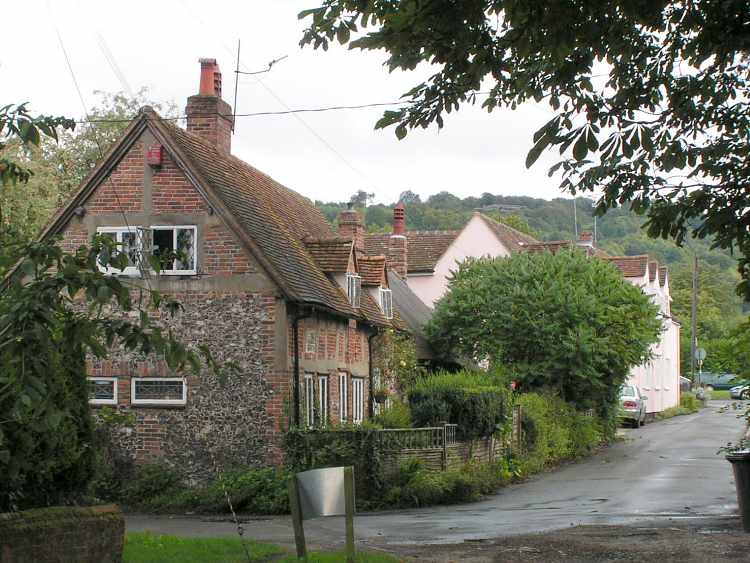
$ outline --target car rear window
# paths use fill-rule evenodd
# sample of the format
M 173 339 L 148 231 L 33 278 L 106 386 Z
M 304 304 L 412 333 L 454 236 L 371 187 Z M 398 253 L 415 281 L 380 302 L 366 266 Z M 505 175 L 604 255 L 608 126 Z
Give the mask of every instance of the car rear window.
M 627 386 L 623 387 L 621 392 L 621 396 L 626 396 L 630 397 L 635 396 L 635 391 L 633 387 L 631 386 Z

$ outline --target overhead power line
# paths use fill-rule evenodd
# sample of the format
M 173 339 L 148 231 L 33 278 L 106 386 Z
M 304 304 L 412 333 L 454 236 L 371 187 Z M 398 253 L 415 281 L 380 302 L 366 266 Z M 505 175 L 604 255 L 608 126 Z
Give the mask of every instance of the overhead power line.
M 330 106 L 317 108 L 303 108 L 274 111 L 269 111 L 246 113 L 224 113 L 216 112 L 191 114 L 194 116 L 201 117 L 216 115 L 235 118 L 240 117 L 257 117 L 264 116 L 285 115 L 303 113 L 313 113 L 344 110 L 352 110 L 399 105 L 404 105 L 410 103 L 406 101 L 395 101 L 391 102 L 371 103 L 366 104 Z M 136 116 L 111 119 L 113 118 L 98 118 L 82 120 L 75 122 L 80 124 L 87 123 L 106 123 L 129 122 Z M 161 121 L 177 121 L 186 119 L 188 115 L 179 115 L 181 116 L 163 117 L 160 118 Z

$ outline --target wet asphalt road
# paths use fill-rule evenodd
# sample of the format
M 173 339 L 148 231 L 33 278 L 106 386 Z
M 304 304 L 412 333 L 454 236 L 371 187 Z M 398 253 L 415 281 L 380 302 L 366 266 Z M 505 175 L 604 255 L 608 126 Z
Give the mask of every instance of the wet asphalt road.
M 503 489 L 496 495 L 478 503 L 412 510 L 362 514 L 356 517 L 355 528 L 358 541 L 364 545 L 457 543 L 516 534 L 547 531 L 581 524 L 623 524 L 654 520 L 684 520 L 727 517 L 737 512 L 737 507 L 730 465 L 717 452 L 718 447 L 741 436 L 745 425 L 733 412 L 719 413 L 719 407 L 727 402 L 714 401 L 699 413 L 650 424 L 643 428 L 625 430 L 623 440 L 588 459 Z M 127 518 L 128 531 L 150 530 L 155 533 L 191 536 L 236 535 L 235 525 L 225 522 L 208 522 L 197 519 L 132 515 Z M 252 520 L 244 524 L 246 537 L 288 545 L 293 543 L 290 520 L 282 517 Z M 305 521 L 307 543 L 329 546 L 343 543 L 343 522 L 340 517 Z

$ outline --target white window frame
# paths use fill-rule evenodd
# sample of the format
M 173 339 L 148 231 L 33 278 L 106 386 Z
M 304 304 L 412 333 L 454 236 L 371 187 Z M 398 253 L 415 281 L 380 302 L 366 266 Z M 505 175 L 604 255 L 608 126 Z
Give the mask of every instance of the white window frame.
M 315 354 L 317 351 L 317 347 L 318 341 L 317 334 L 314 330 L 310 330 L 305 333 L 305 353 Z
M 197 274 L 198 258 L 197 254 L 198 244 L 198 230 L 196 225 L 154 225 L 150 227 L 151 232 L 151 241 L 152 247 L 151 252 L 153 252 L 153 232 L 159 230 L 173 230 L 173 246 L 174 252 L 177 252 L 177 230 L 193 230 L 193 262 L 194 268 L 189 270 L 167 270 L 163 269 L 158 273 L 161 275 L 193 275 Z
M 310 428 L 314 426 L 314 379 L 312 373 L 304 373 L 304 386 L 303 386 L 305 405 L 305 423 L 306 427 Z
M 347 291 L 347 295 L 350 303 L 354 308 L 359 308 L 361 304 L 361 276 L 354 273 L 346 273 Z
M 165 377 L 133 377 L 131 380 L 131 404 L 136 405 L 165 406 L 182 406 L 186 405 L 187 399 L 187 381 L 185 378 Z M 138 399 L 136 396 L 136 384 L 141 381 L 157 382 L 160 381 L 167 381 L 171 382 L 178 381 L 182 382 L 182 397 L 179 399 Z
M 127 226 L 115 227 L 103 226 L 97 228 L 97 234 L 113 234 L 118 249 L 122 250 L 122 233 L 134 233 L 136 237 L 136 251 L 141 253 L 141 239 L 138 227 L 131 227 Z M 122 270 L 116 269 L 110 265 L 105 267 L 97 263 L 99 270 L 109 275 L 140 276 L 140 270 L 138 264 L 132 266 L 128 266 Z
M 388 288 L 380 287 L 379 291 L 379 295 L 380 307 L 383 312 L 384 316 L 388 319 L 393 319 L 393 311 L 392 290 Z
M 113 387 L 113 399 L 99 399 L 93 398 L 88 401 L 90 405 L 118 405 L 118 377 L 88 377 L 87 380 L 89 382 L 111 382 Z
M 352 399 L 353 397 L 352 406 L 352 422 L 355 424 L 361 424 L 364 419 L 364 391 L 365 379 L 361 377 L 352 377 Z
M 348 422 L 348 400 L 349 396 L 348 375 L 346 372 L 339 372 L 339 417 L 340 421 L 345 423 Z
M 320 375 L 317 377 L 318 387 L 317 395 L 318 399 L 318 412 L 320 424 L 322 426 L 326 426 L 328 422 L 329 389 L 329 381 L 327 375 Z

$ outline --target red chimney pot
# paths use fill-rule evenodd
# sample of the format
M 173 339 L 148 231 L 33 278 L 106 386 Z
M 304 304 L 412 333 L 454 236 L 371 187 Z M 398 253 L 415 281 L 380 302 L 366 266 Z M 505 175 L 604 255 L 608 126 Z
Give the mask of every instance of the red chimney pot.
M 403 202 L 398 202 L 393 211 L 393 234 L 398 235 L 405 235 L 405 207 Z
M 201 70 L 199 91 L 199 95 L 212 96 L 221 97 L 221 74 L 216 59 L 210 58 L 199 59 L 201 66 Z

